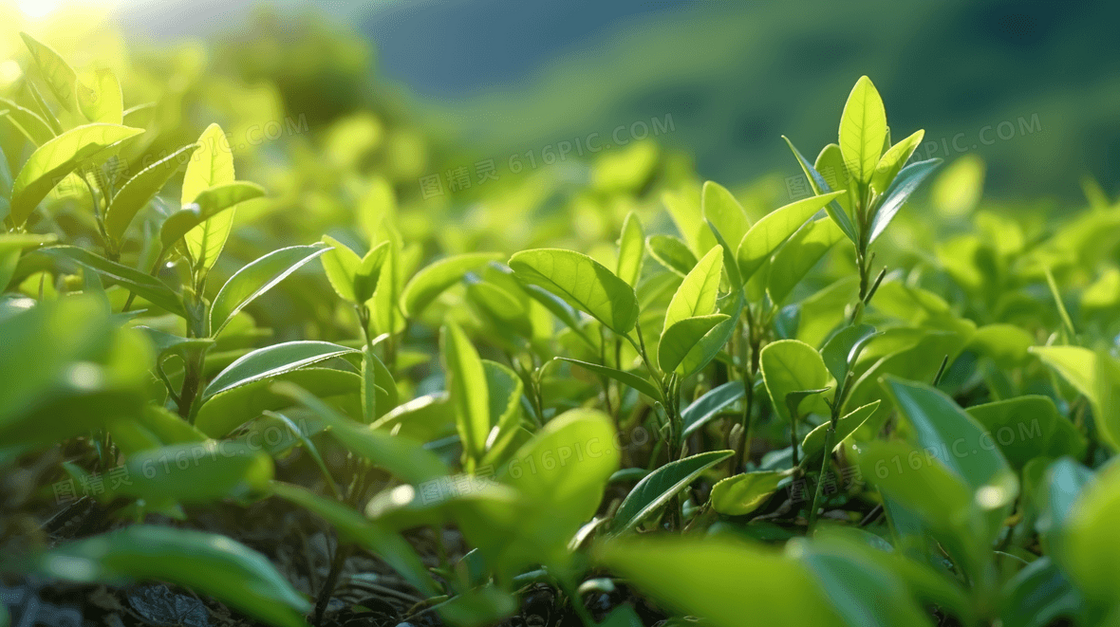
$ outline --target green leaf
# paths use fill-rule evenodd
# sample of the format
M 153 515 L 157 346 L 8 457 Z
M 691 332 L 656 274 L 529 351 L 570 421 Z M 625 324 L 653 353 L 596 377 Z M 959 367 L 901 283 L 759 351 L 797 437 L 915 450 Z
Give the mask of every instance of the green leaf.
M 714 627 L 742 627 L 746 625 L 833 625 L 840 623 L 805 566 L 771 548 L 724 537 L 700 537 L 685 535 L 618 539 L 599 545 L 595 552 L 596 562 L 622 577 L 661 606 L 680 614 L 699 617 Z
M 358 300 L 358 296 L 355 288 L 356 278 L 362 264 L 362 259 L 351 249 L 334 238 L 324 235 L 321 241 L 330 247 L 321 259 L 328 280 L 335 291 L 341 298 L 355 304 L 363 302 Z
M 729 190 L 713 181 L 706 181 L 702 189 L 702 216 L 711 224 L 729 241 L 739 242 L 751 226 L 745 211 Z
M 381 558 L 417 589 L 430 596 L 438 595 L 437 586 L 417 553 L 400 534 L 386 530 L 367 520 L 359 513 L 340 503 L 325 498 L 300 486 L 274 481 L 270 486 L 273 494 L 314 513 L 331 524 L 338 532 L 341 541 L 362 546 Z
M 36 146 L 41 146 L 55 137 L 55 133 L 47 122 L 35 112 L 22 106 L 15 102 L 6 98 L 0 98 L 0 106 L 7 110 L 5 115 L 12 124 L 32 143 Z
M 593 363 L 565 357 L 557 357 L 553 359 L 574 364 L 597 374 L 609 377 L 634 389 L 654 401 L 663 402 L 662 393 L 646 378 L 636 374 Z
M 138 212 L 150 202 L 199 147 L 199 144 L 190 144 L 175 151 L 168 156 L 145 168 L 124 183 L 112 198 L 106 211 L 105 218 L 106 232 L 113 238 L 117 240 L 123 239 L 128 227 Z
M 882 199 L 874 213 L 871 223 L 871 233 L 869 237 L 869 242 L 874 242 L 883 232 L 903 205 L 917 188 L 941 163 L 941 159 L 931 159 L 911 164 L 902 169 L 884 193 Z
M 237 313 L 253 301 L 274 287 L 297 270 L 317 257 L 327 252 L 328 248 L 320 244 L 304 246 L 292 246 L 273 251 L 249 263 L 233 275 L 220 289 L 211 306 L 210 317 L 211 335 L 216 337 Z
M 683 241 L 676 237 L 668 235 L 653 235 L 647 238 L 646 245 L 652 257 L 665 268 L 683 277 L 691 271 L 697 263 L 697 259 L 693 253 Z
M 495 464 L 502 461 L 507 448 L 515 441 L 521 419 L 521 403 L 524 385 L 521 379 L 512 369 L 496 362 L 482 360 L 487 385 L 489 408 L 489 422 L 490 428 L 485 442 L 486 454 L 483 460 L 484 464 Z
M 663 334 L 675 324 L 688 318 L 707 316 L 715 312 L 722 267 L 722 249 L 718 246 L 712 248 L 695 266 L 684 279 L 668 305 L 663 328 Z
M 537 249 L 515 253 L 508 263 L 519 277 L 530 283 L 538 285 L 555 293 L 577 308 L 592 316 L 620 335 L 628 333 L 638 320 L 638 303 L 633 288 L 606 268 L 590 257 L 573 251 L 558 249 Z
M 663 372 L 669 373 L 678 370 L 684 361 L 686 356 L 699 344 L 700 340 L 721 323 L 729 319 L 727 314 L 711 314 L 709 315 L 686 318 L 675 323 L 662 333 L 658 349 L 658 363 Z M 681 370 L 691 370 L 687 368 Z
M 632 530 L 682 490 L 686 488 L 704 471 L 732 456 L 734 452 L 729 450 L 722 451 L 709 451 L 665 464 L 643 478 L 630 492 L 616 511 L 610 527 L 611 533 L 618 534 Z
M 829 193 L 833 191 L 825 179 L 805 157 L 801 154 L 787 137 L 782 136 L 798 161 L 815 192 L 819 194 Z M 834 201 L 826 206 L 826 210 L 829 216 L 835 224 L 849 240 L 855 243 L 859 241 L 859 237 L 849 215 L 840 204 Z
M 393 436 L 382 431 L 378 431 L 341 415 L 321 400 L 300 387 L 287 382 L 279 382 L 272 385 L 275 391 L 296 400 L 312 411 L 331 428 L 328 433 L 347 449 L 409 483 L 418 484 L 448 475 L 448 469 L 435 454 L 427 450 L 419 443 L 401 436 Z
M 746 281 L 765 264 L 776 250 L 811 218 L 828 204 L 846 192 L 843 190 L 800 200 L 782 207 L 768 214 L 758 221 L 741 239 L 736 256 L 742 279 Z
M 204 401 L 216 395 L 253 382 L 272 378 L 288 372 L 313 365 L 330 359 L 361 352 L 355 349 L 327 342 L 317 341 L 293 341 L 273 345 L 255 350 L 238 359 L 223 370 L 209 383 L 202 395 Z
M 518 449 L 498 474 L 498 482 L 515 490 L 521 495 L 521 505 L 512 507 L 507 503 L 488 501 L 494 506 L 468 512 L 460 512 L 458 519 L 465 536 L 486 557 L 486 561 L 505 579 L 531 564 L 541 564 L 561 572 L 567 569 L 570 558 L 567 546 L 580 527 L 596 513 L 602 501 L 607 481 L 618 468 L 620 454 L 616 444 L 614 423 L 605 413 L 577 408 L 552 419 L 530 440 Z
M 395 380 L 389 370 L 370 348 L 366 347 L 362 352 L 362 377 L 361 396 L 364 422 L 368 424 L 373 422 L 379 417 L 397 406 L 398 400 L 398 392 Z
M 1051 346 L 1047 347 L 1031 347 L 1030 352 L 1038 356 L 1042 362 L 1056 371 L 1090 401 L 1097 430 L 1106 444 L 1114 450 L 1120 450 L 1120 362 L 1104 352 L 1094 352 L 1085 348 L 1069 346 Z
M 501 255 L 497 253 L 470 253 L 448 257 L 435 262 L 420 270 L 405 286 L 401 294 L 402 307 L 406 316 L 416 318 L 445 291 L 463 279 L 466 274 L 482 267 L 491 262 L 501 259 Z
M 808 223 L 792 237 L 775 255 L 771 264 L 767 288 L 772 301 L 779 305 L 785 303 L 797 285 L 833 246 L 843 238 L 843 233 L 833 220 L 820 219 Z
M 779 482 L 789 474 L 785 471 L 759 471 L 736 475 L 722 480 L 713 486 L 710 497 L 712 508 L 721 515 L 738 516 L 749 514 L 763 504 L 767 498 L 777 490 Z
M 77 101 L 82 114 L 91 122 L 99 123 L 122 124 L 123 118 L 123 101 L 120 84 L 115 74 L 110 69 L 99 69 L 91 73 L 88 81 L 78 80 L 75 85 Z
M 207 503 L 229 497 L 243 497 L 266 488 L 273 475 L 273 463 L 271 458 L 257 447 L 242 443 L 210 440 L 203 442 L 186 442 L 138 452 L 129 456 L 125 465 L 129 483 L 123 483 L 115 492 L 122 495 L 143 500 L 148 506 L 168 506 L 178 503 Z
M 204 227 L 224 212 L 230 212 L 240 203 L 264 196 L 266 191 L 258 185 L 248 182 L 237 181 L 216 185 L 199 192 L 192 203 L 169 216 L 162 225 L 160 235 L 162 245 L 166 248 L 173 246 L 179 239 L 194 233 L 196 229 Z M 208 250 L 206 259 L 214 260 L 224 244 L 224 237 L 216 249 L 212 245 Z M 204 234 L 205 237 L 212 237 L 214 233 Z M 192 246 L 188 236 L 188 247 Z M 212 266 L 212 262 L 204 267 L 208 268 Z M 218 240 L 210 239 L 211 244 Z
M 641 222 L 634 212 L 630 212 L 625 219 L 620 238 L 618 242 L 619 249 L 617 276 L 636 289 L 642 271 L 645 236 L 642 227 Z
M 728 310 L 730 314 L 700 338 L 685 355 L 676 370 L 683 377 L 687 377 L 697 373 L 709 364 L 729 342 L 736 331 L 745 303 L 742 290 L 738 290 L 734 296 L 735 300 L 734 306 Z
M 839 142 L 848 173 L 864 187 L 870 182 L 880 158 L 887 132 L 887 123 L 884 105 L 879 94 L 869 78 L 863 75 L 857 82 L 850 93 L 842 113 L 839 131 Z
M 488 316 L 490 321 L 499 332 L 513 331 L 524 338 L 533 338 L 533 326 L 527 306 L 506 289 L 493 283 L 479 279 L 469 274 L 467 278 L 467 296 L 481 311 L 484 317 Z M 551 319 L 547 322 L 551 330 Z
M 879 407 L 881 401 L 877 400 L 873 402 L 855 409 L 842 417 L 838 420 L 834 440 L 834 451 L 840 447 L 845 439 L 853 433 L 869 419 Z M 822 452 L 825 446 L 826 434 L 830 424 L 826 422 L 815 428 L 806 435 L 802 442 L 802 450 L 806 459 L 812 458 Z
M 226 135 L 218 124 L 210 124 L 196 142 L 200 147 L 188 164 L 184 176 L 181 194 L 181 206 L 185 208 L 196 200 L 204 190 L 235 181 L 234 165 L 231 146 Z M 235 216 L 235 211 L 222 212 L 191 229 L 185 236 L 186 247 L 197 268 L 206 271 L 214 265 L 229 236 Z
M 371 424 L 371 428 L 405 436 L 417 441 L 428 442 L 455 434 L 456 428 L 455 414 L 444 391 L 419 397 L 399 405 Z
M 924 137 L 924 130 L 919 130 L 900 141 L 885 152 L 879 161 L 871 180 L 871 186 L 879 193 L 887 189 L 910 158 Z
M 875 558 L 875 549 L 850 539 L 826 538 L 807 543 L 799 559 L 814 575 L 832 606 L 848 625 L 861 626 L 892 627 L 896 625 L 932 626 L 928 613 L 911 595 L 905 584 L 896 571 Z M 867 601 L 876 598 L 876 603 Z
M 97 273 L 118 283 L 130 291 L 169 312 L 182 317 L 186 315 L 178 295 L 158 279 L 134 269 L 108 260 L 93 253 L 77 247 L 69 246 L 55 246 L 41 249 L 39 253 L 70 260 L 89 270 Z
M 133 525 L 125 528 L 61 545 L 36 557 L 33 565 L 45 576 L 81 583 L 109 583 L 117 585 L 155 580 L 182 586 L 213 597 L 266 623 L 283 627 L 306 627 L 303 615 L 311 610 L 311 604 L 289 584 L 263 555 L 225 536 L 190 530 L 148 525 Z
M 89 124 L 72 129 L 45 143 L 33 152 L 13 182 L 9 219 L 15 227 L 22 226 L 38 205 L 59 182 L 78 167 L 82 162 L 108 147 L 141 133 L 143 129 L 107 124 Z
M 819 353 L 810 346 L 797 340 L 780 340 L 766 345 L 759 354 L 759 366 L 774 410 L 781 419 L 787 422 L 791 420 L 790 411 L 785 398 L 791 393 L 822 389 L 826 387 L 829 380 L 829 374 Z
M 1054 556 L 1064 571 L 1090 601 L 1108 607 L 1116 605 L 1115 588 L 1112 584 L 1120 575 L 1120 547 L 1115 541 L 1115 522 L 1120 514 L 1120 463 L 1110 463 L 1097 472 L 1096 480 L 1084 488 L 1066 519 L 1060 553 Z
M 478 353 L 465 334 L 455 322 L 449 320 L 444 327 L 441 336 L 440 348 L 451 402 L 456 409 L 457 427 L 463 446 L 464 459 L 468 460 L 468 471 L 483 458 L 491 427 L 490 418 L 490 403 L 484 367 Z
M 30 52 L 48 87 L 59 102 L 67 111 L 75 111 L 76 93 L 75 86 L 77 82 L 76 73 L 60 55 L 50 47 L 36 40 L 26 33 L 21 31 L 20 35 Z
M 1001 615 L 1002 624 L 1020 627 L 1046 627 L 1065 620 L 1071 620 L 1075 624 L 1083 624 L 1078 618 L 1087 604 L 1082 595 L 1049 556 L 1043 556 L 1025 567 L 1005 584 L 1001 595 L 1003 599 Z
M 1070 421 L 1061 415 L 1054 403 L 1048 396 L 1028 395 L 971 407 L 966 410 L 968 414 L 983 426 L 1008 462 L 1017 470 L 1022 470 L 1026 463 L 1037 457 L 1057 458 L 1066 455 L 1078 458 L 1084 457 L 1086 445 L 1085 438 Z
M 849 371 L 851 370 L 867 342 L 878 333 L 872 325 L 861 324 L 843 328 L 830 338 L 821 349 L 821 356 L 830 374 L 835 378 L 838 383 L 843 383 Z
M 1040 514 L 1035 525 L 1047 554 L 1062 555 L 1062 537 L 1075 504 L 1086 486 L 1093 482 L 1095 477 L 1093 471 L 1068 457 L 1062 457 L 1048 466 L 1035 496 Z
M 362 259 L 354 278 L 354 288 L 357 301 L 364 303 L 373 297 L 384 265 L 389 255 L 391 245 L 389 241 L 384 241 L 370 249 Z
M 355 399 L 360 393 L 361 378 L 353 372 L 324 368 L 305 368 L 301 370 L 294 370 L 270 379 L 261 379 L 210 397 L 199 409 L 195 417 L 195 426 L 202 432 L 211 437 L 222 437 L 237 427 L 262 415 L 262 412 L 279 410 L 292 405 L 291 399 L 273 392 L 271 385 L 277 381 L 284 381 L 297 385 L 323 399 Z M 359 406 L 354 412 L 361 411 Z
M 707 392 L 682 411 L 683 437 L 686 438 L 717 416 L 725 409 L 745 396 L 745 388 L 742 381 L 730 381 Z

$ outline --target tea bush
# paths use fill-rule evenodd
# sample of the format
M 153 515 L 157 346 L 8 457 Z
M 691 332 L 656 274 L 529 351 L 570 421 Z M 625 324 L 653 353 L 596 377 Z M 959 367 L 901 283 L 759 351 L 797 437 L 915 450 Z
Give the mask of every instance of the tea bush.
M 262 101 L 281 121 L 286 110 L 268 83 L 251 89 L 204 78 L 188 53 L 121 70 L 77 71 L 50 47 L 27 35 L 28 75 L 4 101 L 0 259 L 0 465 L 5 468 L 2 569 L 7 578 L 124 586 L 159 580 L 205 596 L 213 616 L 287 626 L 367 619 L 383 624 L 520 625 L 542 589 L 555 601 L 534 617 L 583 625 L 704 624 L 986 625 L 1113 624 L 1120 616 L 1113 588 L 1120 557 L 1106 525 L 1120 505 L 1120 477 L 1109 459 L 1120 442 L 1120 362 L 1118 355 L 1120 209 L 1097 193 L 1087 211 L 1060 220 L 977 207 L 982 163 L 911 160 L 923 131 L 893 141 L 880 95 L 866 76 L 856 83 L 841 112 L 838 137 L 810 160 L 786 139 L 807 186 L 805 198 L 778 201 L 771 180 L 738 191 L 696 180 L 683 157 L 640 142 L 562 174 L 545 168 L 501 185 L 423 201 L 408 191 L 430 161 L 420 133 L 392 115 L 333 111 L 329 130 L 285 144 L 248 146 L 249 163 L 265 185 L 237 177 L 251 123 L 230 109 L 229 95 Z M 176 63 L 173 75 L 198 79 L 160 93 L 152 82 Z M 202 111 L 235 121 L 236 131 L 194 121 Z M 931 201 L 907 203 L 929 178 Z M 124 84 L 154 99 L 136 107 Z M 321 540 L 323 561 L 313 559 L 308 540 Z

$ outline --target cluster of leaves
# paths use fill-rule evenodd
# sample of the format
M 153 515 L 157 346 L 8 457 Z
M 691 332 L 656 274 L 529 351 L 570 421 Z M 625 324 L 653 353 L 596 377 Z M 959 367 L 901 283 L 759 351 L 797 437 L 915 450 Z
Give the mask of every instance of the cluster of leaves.
M 3 569 L 86 583 L 159 580 L 195 589 L 271 625 L 321 623 L 347 555 L 364 550 L 387 563 L 446 623 L 490 625 L 516 612 L 518 590 L 535 581 L 555 586 L 585 625 L 642 625 L 629 603 L 597 616 L 582 601 L 583 592 L 626 584 L 675 617 L 696 616 L 711 624 L 962 624 L 1045 625 L 1060 619 L 1087 625 L 1116 621 L 1120 609 L 1110 588 L 1119 563 L 1105 526 L 1120 502 L 1120 479 L 1109 455 L 1120 443 L 1120 365 L 1112 338 L 1120 302 L 1120 270 L 1101 262 L 1115 252 L 1120 212 L 1106 203 L 1051 234 L 1035 237 L 957 233 L 916 256 L 940 269 L 934 278 L 876 267 L 882 237 L 937 161 L 911 162 L 921 130 L 892 145 L 882 99 L 866 76 L 857 82 L 842 112 L 838 138 L 811 162 L 789 144 L 814 194 L 775 209 L 753 212 L 718 183 L 667 185 L 662 198 L 674 228 L 650 229 L 665 218 L 627 209 L 609 259 L 559 247 L 447 254 L 421 267 L 425 247 L 405 240 L 392 192 L 375 183 L 378 212 L 358 212 L 358 228 L 267 253 L 211 283 L 237 214 L 266 194 L 262 186 L 235 179 L 232 145 L 219 125 L 127 178 L 120 176 L 123 151 L 153 129 L 128 126 L 119 82 L 109 70 L 80 75 L 49 47 L 25 35 L 40 84 L 27 81 L 27 102 L 4 101 L 4 116 L 29 154 L 15 177 L 0 167 L 5 231 L 0 241 L 0 465 L 18 465 L 52 450 L 66 453 L 54 471 L 77 481 L 123 469 L 129 479 L 92 496 L 119 522 L 114 530 L 46 547 L 6 542 Z M 262 554 L 226 536 L 189 529 L 188 509 L 221 503 L 245 506 L 281 500 L 327 521 L 340 539 L 330 574 L 319 590 L 300 592 Z M 333 301 L 317 328 L 350 327 L 339 341 L 297 339 L 260 345 L 267 334 L 250 314 L 283 282 L 319 271 L 327 278 L 306 300 Z M 603 162 L 591 190 L 572 206 L 637 206 L 655 168 L 648 144 Z M 414 528 L 458 529 L 470 551 L 428 565 L 408 536 Z M 180 184 L 179 202 L 170 212 L 148 211 L 167 186 Z M 1058 280 L 1089 283 L 1073 308 L 1058 290 Z M 61 185 L 86 190 L 75 204 L 50 194 Z M 315 476 L 292 472 L 293 457 L 313 460 Z M 262 447 L 260 433 L 278 427 L 290 435 Z M 156 515 L 184 521 L 178 526 L 154 525 Z M 929 288 L 963 296 L 953 305 Z

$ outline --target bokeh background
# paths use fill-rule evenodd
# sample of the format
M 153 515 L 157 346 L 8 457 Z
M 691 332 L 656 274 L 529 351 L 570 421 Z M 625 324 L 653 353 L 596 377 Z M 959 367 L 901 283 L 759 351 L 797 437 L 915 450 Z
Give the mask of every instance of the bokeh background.
M 986 196 L 1056 204 L 1082 198 L 1085 177 L 1092 177 L 1110 194 L 1116 192 L 1120 153 L 1120 48 L 1114 40 L 1120 5 L 1106 0 L 1079 2 L 932 0 L 897 2 L 683 2 L 574 0 L 558 3 L 505 0 L 432 0 L 364 2 L 247 2 L 240 0 L 110 0 L 86 4 L 44 0 L 8 1 L 6 29 L 37 32 L 66 54 L 96 31 L 123 37 L 134 54 L 179 44 L 209 50 L 208 69 L 250 86 L 271 79 L 287 112 L 306 115 L 312 132 L 345 115 L 369 109 L 410 121 L 433 143 L 434 153 L 421 157 L 408 150 L 416 170 L 435 171 L 446 166 L 438 157 L 452 155 L 452 163 L 507 157 L 597 132 L 606 135 L 618 126 L 671 116 L 674 129 L 656 142 L 688 152 L 700 177 L 733 184 L 771 174 L 797 174 L 780 135 L 810 147 L 833 141 L 845 94 L 861 73 L 872 77 L 884 97 L 896 138 L 925 127 L 922 155 L 955 158 L 972 152 L 987 163 Z M 21 54 L 18 37 L 6 37 L 4 55 Z

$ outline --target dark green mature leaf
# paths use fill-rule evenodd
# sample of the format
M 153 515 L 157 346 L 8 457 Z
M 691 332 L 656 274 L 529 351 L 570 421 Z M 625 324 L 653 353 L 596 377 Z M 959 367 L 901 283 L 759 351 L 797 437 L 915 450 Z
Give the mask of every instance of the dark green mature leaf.
M 760 471 L 736 475 L 722 480 L 713 486 L 710 498 L 712 507 L 718 513 L 730 516 L 739 516 L 748 514 L 761 506 L 770 495 L 777 491 L 779 482 L 785 477 L 789 475 L 789 471 Z
M 246 265 L 232 276 L 221 288 L 212 303 L 210 314 L 210 332 L 212 336 L 217 336 L 238 312 L 303 266 L 326 252 L 328 248 L 320 244 L 305 246 L 295 246 L 278 249 L 267 254 Z
M 41 146 L 29 157 L 13 183 L 9 219 L 15 227 L 22 226 L 38 205 L 59 182 L 78 167 L 82 162 L 108 147 L 141 133 L 143 129 L 110 124 L 89 124 L 72 129 L 50 140 Z
M 647 238 L 646 245 L 652 257 L 665 268 L 683 277 L 687 275 L 697 263 L 697 259 L 685 242 L 676 237 L 668 235 L 652 235 Z
M 875 241 L 883 232 L 903 205 L 917 188 L 940 164 L 943 160 L 937 158 L 910 164 L 901 170 L 891 184 L 883 194 L 883 198 L 874 213 L 870 229 L 869 243 Z
M 160 238 L 164 247 L 169 248 L 179 240 L 217 215 L 233 208 L 243 202 L 264 196 L 266 191 L 257 184 L 243 181 L 234 181 L 213 186 L 198 193 L 192 202 L 167 218 L 161 227 Z
M 110 583 L 118 585 L 154 580 L 180 585 L 214 597 L 264 622 L 281 627 L 306 627 L 302 615 L 311 609 L 311 604 L 287 582 L 264 556 L 225 536 L 190 530 L 148 525 L 133 526 L 61 545 L 34 558 L 34 568 L 44 576 L 82 583 Z
M 1068 618 L 1078 624 L 1082 621 L 1077 620 L 1086 604 L 1086 600 L 1049 556 L 1043 556 L 1025 567 L 1003 585 L 1001 617 L 1004 625 L 1020 627 L 1047 627 Z
M 417 317 L 446 290 L 460 281 L 470 272 L 475 271 L 489 263 L 501 259 L 502 255 L 498 253 L 468 253 L 442 259 L 427 266 L 414 275 L 404 288 L 401 294 L 402 308 L 406 316 L 413 318 Z
M 273 481 L 269 486 L 273 494 L 314 513 L 330 523 L 337 530 L 342 541 L 359 545 L 369 550 L 386 562 L 419 590 L 430 596 L 438 595 L 437 586 L 419 556 L 408 542 L 398 533 L 386 530 L 369 521 L 359 513 L 337 502 L 322 497 L 300 486 Z
M 682 436 L 686 438 L 699 429 L 725 409 L 745 396 L 745 387 L 742 381 L 731 381 L 709 391 L 695 401 L 684 410 L 681 415 L 684 427 Z
M 148 204 L 191 157 L 198 148 L 199 144 L 190 144 L 175 151 L 145 168 L 127 181 L 115 194 L 107 207 L 104 221 L 106 232 L 113 238 L 118 240 L 122 239 L 136 214 Z
M 325 403 L 297 385 L 286 382 L 277 382 L 272 385 L 276 392 L 298 401 L 313 412 L 330 427 L 329 434 L 350 451 L 363 457 L 376 466 L 380 467 L 410 483 L 418 484 L 447 475 L 448 469 L 435 454 L 423 448 L 421 444 L 404 437 L 391 435 L 374 429 L 343 416 Z
M 355 349 L 327 342 L 317 341 L 292 341 L 273 345 L 255 350 L 232 363 L 215 377 L 206 388 L 202 396 L 204 401 L 216 395 L 253 382 L 273 378 L 288 372 L 313 365 L 330 359 L 361 352 Z
M 990 441 L 998 446 L 1002 454 L 1013 467 L 1020 471 L 1032 458 L 1043 456 L 1056 458 L 1067 455 L 1077 458 L 1083 457 L 1086 446 L 1085 438 L 1070 421 L 1061 415 L 1050 397 L 1029 395 L 970 407 L 966 411 L 988 431 Z
M 648 379 L 636 374 L 619 370 L 598 364 L 565 357 L 558 357 L 554 359 L 574 364 L 598 374 L 609 377 L 634 389 L 651 399 L 658 402 L 664 402 L 661 393 Z
M 736 257 L 741 277 L 745 281 L 750 279 L 765 263 L 777 249 L 810 219 L 828 204 L 846 192 L 842 190 L 800 200 L 779 208 L 760 219 L 742 238 L 738 245 Z
M 619 534 L 633 529 L 687 486 L 706 470 L 730 457 L 735 452 L 728 450 L 723 451 L 710 451 L 665 464 L 645 477 L 631 490 L 616 512 L 610 527 L 612 533 Z
M 158 279 L 127 266 L 111 261 L 93 253 L 74 246 L 55 246 L 41 249 L 39 253 L 70 260 L 89 270 L 97 273 L 118 283 L 130 291 L 157 306 L 181 317 L 185 317 L 185 311 L 178 295 Z
M 682 614 L 700 617 L 713 627 L 732 627 L 786 625 L 835 625 L 839 620 L 810 574 L 803 564 L 768 547 L 746 543 L 736 539 L 685 535 L 618 539 L 599 545 L 595 552 L 596 562 L 621 576 L 660 605 Z
M 933 624 L 925 610 L 910 594 L 903 580 L 871 553 L 878 550 L 849 541 L 826 538 L 807 543 L 800 557 L 801 562 L 812 572 L 835 611 L 842 617 L 847 625 L 858 626 L 892 627 L 898 625 L 929 626 Z M 880 600 L 869 604 L 869 598 Z
M 606 268 L 590 257 L 573 251 L 558 249 L 537 249 L 515 253 L 509 262 L 509 266 L 523 279 L 552 291 L 566 300 L 575 307 L 597 319 L 618 334 L 626 334 L 633 328 L 638 318 L 638 303 L 633 288 Z
M 260 449 L 244 443 L 210 440 L 203 442 L 183 442 L 130 454 L 125 466 L 129 482 L 121 485 L 115 493 L 143 500 L 147 505 L 168 506 L 177 503 L 205 503 L 228 497 L 238 497 L 266 488 L 273 475 L 273 460 Z

